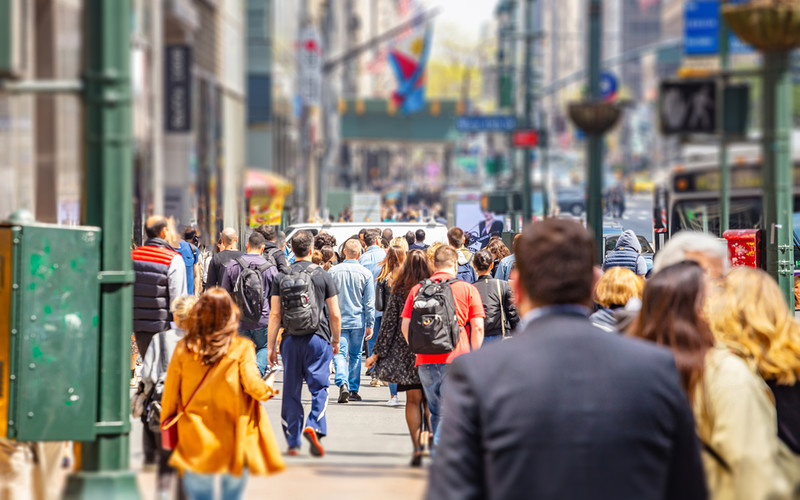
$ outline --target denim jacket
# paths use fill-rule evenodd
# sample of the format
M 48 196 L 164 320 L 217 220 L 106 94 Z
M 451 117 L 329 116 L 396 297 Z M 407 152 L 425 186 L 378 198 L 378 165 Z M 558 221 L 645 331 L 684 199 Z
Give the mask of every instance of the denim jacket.
M 375 288 L 373 274 L 357 261 L 352 259 L 348 259 L 340 264 L 333 267 L 329 272 L 339 291 L 339 302 L 342 318 L 342 329 L 373 328 L 375 312 Z

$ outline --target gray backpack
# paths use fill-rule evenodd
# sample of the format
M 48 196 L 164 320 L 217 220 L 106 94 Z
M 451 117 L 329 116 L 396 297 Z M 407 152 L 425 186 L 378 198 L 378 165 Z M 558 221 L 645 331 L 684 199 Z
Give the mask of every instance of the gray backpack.
M 264 303 L 267 299 L 263 279 L 263 273 L 275 265 L 268 262 L 260 265 L 255 268 L 251 268 L 243 257 L 239 256 L 236 260 L 242 268 L 234 286 L 233 295 L 234 300 L 241 312 L 242 319 L 252 323 L 257 323 L 261 320 Z
M 316 333 L 320 326 L 321 314 L 317 299 L 317 292 L 312 278 L 315 271 L 321 268 L 317 265 L 313 264 L 300 271 L 294 269 L 280 280 L 279 291 L 282 309 L 282 325 L 284 329 L 284 335 L 295 336 L 310 335 Z

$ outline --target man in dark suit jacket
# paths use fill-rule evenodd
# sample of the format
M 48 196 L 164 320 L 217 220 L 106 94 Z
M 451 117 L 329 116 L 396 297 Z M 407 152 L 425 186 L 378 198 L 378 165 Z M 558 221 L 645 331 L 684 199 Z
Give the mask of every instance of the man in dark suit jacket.
M 490 212 L 484 212 L 485 219 L 479 222 L 479 238 L 485 236 L 502 235 L 504 224 L 502 220 L 496 220 L 494 214 Z
M 517 245 L 517 267 L 511 278 L 522 319 L 514 338 L 456 359 L 450 367 L 445 387 L 443 428 L 431 471 L 428 499 L 703 499 L 707 494 L 693 417 L 670 352 L 655 345 L 601 331 L 587 320 L 593 284 L 594 243 L 588 232 L 578 223 L 561 219 L 551 219 L 526 228 Z

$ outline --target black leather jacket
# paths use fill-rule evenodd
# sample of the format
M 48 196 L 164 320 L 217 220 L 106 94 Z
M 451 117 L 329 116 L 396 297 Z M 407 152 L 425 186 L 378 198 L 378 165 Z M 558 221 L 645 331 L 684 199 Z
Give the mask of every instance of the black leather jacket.
M 512 331 L 519 322 L 519 316 L 516 308 L 513 302 L 512 293 L 509 283 L 501 280 L 492 279 L 489 275 L 479 276 L 474 285 L 478 290 L 483 303 L 486 316 L 484 320 L 484 336 L 488 336 L 503 335 L 503 330 L 501 308 L 505 318 L 505 332 L 506 336 L 511 335 Z M 498 282 L 499 286 L 500 294 L 498 294 Z

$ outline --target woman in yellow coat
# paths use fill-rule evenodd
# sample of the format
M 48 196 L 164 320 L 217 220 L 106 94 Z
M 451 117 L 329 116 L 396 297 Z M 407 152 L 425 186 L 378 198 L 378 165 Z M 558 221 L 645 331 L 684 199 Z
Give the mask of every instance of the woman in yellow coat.
M 274 396 L 274 390 L 260 377 L 252 342 L 236 335 L 240 312 L 225 290 L 214 288 L 202 295 L 193 309 L 186 326 L 186 335 L 178 344 L 168 368 L 162 402 L 162 422 L 183 412 L 177 423 L 178 442 L 169 463 L 183 475 L 183 486 L 189 498 L 210 498 L 214 477 L 221 474 L 223 498 L 239 498 L 244 488 L 247 473 L 262 475 L 278 472 L 285 468 L 277 443 L 266 413 L 259 403 Z

